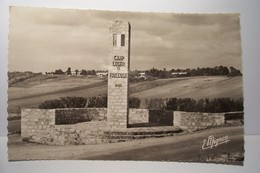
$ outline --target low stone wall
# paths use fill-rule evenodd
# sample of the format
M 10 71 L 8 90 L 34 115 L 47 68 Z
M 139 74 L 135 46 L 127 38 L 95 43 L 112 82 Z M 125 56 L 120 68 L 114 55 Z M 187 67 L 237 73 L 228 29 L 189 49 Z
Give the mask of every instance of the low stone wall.
M 244 112 L 229 112 L 225 113 L 224 117 L 225 115 L 225 121 L 232 120 L 242 119 L 240 120 L 244 119 Z
M 31 136 L 35 134 L 39 134 L 41 131 L 45 131 L 49 129 L 51 125 L 75 124 L 80 122 L 93 121 L 105 121 L 107 117 L 107 108 L 68 108 L 64 109 L 22 109 L 21 116 L 21 132 L 23 137 Z M 146 109 L 129 109 L 129 124 L 142 123 L 147 123 L 149 120 L 149 111 Z
M 173 124 L 173 111 L 169 110 L 149 110 L 149 123 L 157 125 L 172 126 Z
M 30 137 L 36 135 L 36 136 L 42 133 L 43 132 L 47 132 L 50 127 L 51 126 L 55 125 L 55 110 L 47 109 L 22 109 L 21 114 L 21 136 L 24 138 Z
M 71 125 L 62 125 L 50 126 L 50 128 L 46 131 L 30 137 L 28 141 L 33 142 L 51 145 L 80 145 L 95 144 L 106 143 L 106 139 L 103 138 L 103 129 L 106 128 L 106 122 L 104 121 L 91 121 L 93 122 L 88 122 Z
M 22 109 L 21 114 L 21 134 L 22 138 L 32 138 L 37 141 L 42 140 L 44 140 L 52 135 L 52 132 L 55 132 L 59 125 L 66 124 L 75 124 L 80 122 L 91 121 L 101 121 L 106 120 L 106 112 L 107 112 L 106 108 L 90 108 L 86 109 L 80 108 L 68 108 L 66 109 Z
M 129 109 L 129 124 L 139 124 L 148 123 L 149 121 L 149 110 L 147 109 Z
M 121 141 L 129 133 L 113 132 L 109 133 L 106 137 L 105 131 L 116 130 L 119 129 L 112 129 L 107 127 L 106 117 L 107 117 L 107 108 L 69 108 L 67 109 L 22 109 L 21 116 L 21 135 L 23 139 L 40 143 L 53 145 L 88 144 L 94 144 L 110 142 L 116 140 Z M 145 127 L 151 129 L 155 126 L 175 126 L 192 131 L 201 129 L 205 129 L 209 127 L 218 126 L 225 124 L 232 125 L 239 125 L 243 124 L 243 112 L 217 113 L 206 113 L 173 111 L 138 109 L 129 109 L 129 124 L 133 127 Z M 139 139 L 140 135 L 138 136 L 130 136 L 129 139 Z M 128 128 L 127 130 L 135 129 L 133 128 Z M 151 136 L 151 133 L 146 135 Z M 86 122 L 84 123 L 77 123 L 79 122 Z
M 75 124 L 80 122 L 93 121 L 102 121 L 106 120 L 106 116 L 107 112 L 106 108 L 87 108 L 89 109 L 83 108 L 67 108 L 65 109 L 56 109 L 55 112 L 55 123 L 56 125 L 67 124 Z
M 232 125 L 240 125 L 244 124 L 244 112 L 227 112 L 229 113 L 225 113 L 224 118 L 225 116 L 225 124 Z
M 176 126 L 193 131 L 201 129 L 207 129 L 205 128 L 210 127 L 219 126 L 225 124 L 225 113 L 208 113 L 194 112 L 190 112 L 174 111 L 174 116 L 173 121 L 174 126 Z
M 107 108 L 67 108 L 63 109 L 56 109 L 55 112 L 55 123 L 56 125 L 69 124 L 75 124 L 80 122 L 93 121 L 105 121 L 107 118 Z M 144 123 L 148 123 L 149 119 L 149 110 L 145 109 L 131 109 L 133 108 L 129 109 L 129 124 Z

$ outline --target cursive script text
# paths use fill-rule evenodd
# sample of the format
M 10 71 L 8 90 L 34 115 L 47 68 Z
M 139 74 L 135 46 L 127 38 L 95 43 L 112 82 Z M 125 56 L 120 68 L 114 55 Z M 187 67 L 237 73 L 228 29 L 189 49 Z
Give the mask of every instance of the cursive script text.
M 219 138 L 214 138 L 213 134 L 212 136 L 211 134 L 208 138 L 203 140 L 203 142 L 202 149 L 204 150 L 208 149 L 212 149 L 213 147 L 217 147 L 219 145 L 227 143 L 230 141 L 228 136 L 226 136 Z

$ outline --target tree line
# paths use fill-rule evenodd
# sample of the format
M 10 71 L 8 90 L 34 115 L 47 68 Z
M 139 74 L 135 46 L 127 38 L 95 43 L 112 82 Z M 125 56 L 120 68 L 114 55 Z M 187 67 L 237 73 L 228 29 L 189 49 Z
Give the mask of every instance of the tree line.
M 61 69 L 57 69 L 53 72 L 45 72 L 45 74 L 54 74 L 61 75 L 63 74 L 72 75 L 72 71 L 70 67 L 67 67 L 69 68 L 65 71 L 64 71 Z M 75 74 L 78 75 L 96 75 L 96 71 L 94 70 L 87 70 L 83 69 L 81 70 L 75 69 Z
M 188 68 L 186 69 L 172 69 L 168 71 L 164 68 L 165 69 L 161 70 L 154 68 L 145 71 L 145 74 L 148 76 L 160 78 L 180 77 L 202 76 L 242 76 L 242 75 L 241 71 L 231 66 L 232 67 L 221 66 L 217 66 L 213 68 L 210 67 L 193 69 Z
M 136 70 L 132 71 L 129 72 L 130 79 L 138 77 L 140 77 L 140 73 L 143 72 L 145 73 L 146 78 L 161 78 L 182 77 L 203 76 L 242 76 L 242 75 L 241 71 L 231 66 L 232 67 L 221 66 L 217 66 L 212 68 L 211 67 L 191 69 L 190 68 L 184 69 L 176 69 L 166 70 L 166 67 L 162 70 L 154 68 L 144 71 Z M 78 70 L 73 71 L 78 75 L 96 75 L 98 71 L 94 70 L 84 70 L 86 69 Z M 61 70 L 63 69 L 58 69 L 53 72 L 46 72 L 46 74 L 64 74 L 71 75 L 72 73 L 70 66 L 66 71 Z

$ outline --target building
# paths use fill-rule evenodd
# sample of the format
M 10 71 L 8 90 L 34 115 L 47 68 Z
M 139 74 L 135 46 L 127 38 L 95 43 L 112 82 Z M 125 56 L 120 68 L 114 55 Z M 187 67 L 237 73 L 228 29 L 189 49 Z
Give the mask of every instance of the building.
M 99 78 L 103 78 L 108 76 L 108 71 L 97 71 L 96 74 Z
M 171 75 L 186 75 L 188 73 L 186 72 L 172 72 Z
M 137 74 L 139 74 L 139 77 L 146 78 L 146 76 L 145 72 L 141 72 Z

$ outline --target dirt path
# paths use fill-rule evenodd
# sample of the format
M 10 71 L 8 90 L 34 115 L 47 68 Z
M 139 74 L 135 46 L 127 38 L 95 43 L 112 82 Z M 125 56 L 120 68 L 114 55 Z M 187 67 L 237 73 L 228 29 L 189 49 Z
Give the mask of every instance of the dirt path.
M 127 142 L 95 145 L 75 146 L 51 146 L 32 144 L 24 143 L 26 144 L 13 144 L 9 145 L 9 160 L 49 159 L 76 160 L 78 159 L 87 160 L 156 160 L 160 161 L 164 160 L 171 161 L 179 161 L 183 160 L 188 161 L 195 161 L 200 159 L 200 157 L 204 157 L 214 153 L 243 152 L 243 147 L 244 143 L 243 136 L 243 126 L 237 126 L 235 127 L 224 127 L 192 133 L 186 135 L 169 137 L 138 140 Z M 201 147 L 204 139 L 205 139 L 210 135 L 214 135 L 216 138 L 228 135 L 230 139 L 230 142 L 221 145 L 212 149 L 202 150 Z

